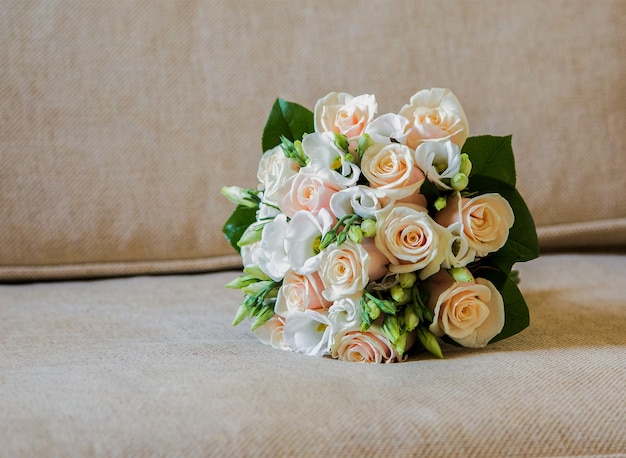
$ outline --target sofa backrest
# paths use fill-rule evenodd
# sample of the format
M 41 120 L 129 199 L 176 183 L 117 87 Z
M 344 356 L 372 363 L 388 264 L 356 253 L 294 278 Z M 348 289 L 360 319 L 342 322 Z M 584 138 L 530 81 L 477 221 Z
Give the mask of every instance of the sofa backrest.
M 238 266 L 239 260 L 220 232 L 233 206 L 218 193 L 223 185 L 255 186 L 262 129 L 276 96 L 313 108 L 315 101 L 332 91 L 376 94 L 380 112 L 397 112 L 413 93 L 428 87 L 449 87 L 456 93 L 469 119 L 470 134 L 512 135 L 518 173 L 518 187 L 534 215 L 543 250 L 626 245 L 626 195 L 623 182 L 626 169 L 626 1 L 511 1 L 503 2 L 357 1 L 172 1 L 163 0 L 87 2 L 58 0 L 0 0 L 0 280 L 8 280 L 194 271 Z

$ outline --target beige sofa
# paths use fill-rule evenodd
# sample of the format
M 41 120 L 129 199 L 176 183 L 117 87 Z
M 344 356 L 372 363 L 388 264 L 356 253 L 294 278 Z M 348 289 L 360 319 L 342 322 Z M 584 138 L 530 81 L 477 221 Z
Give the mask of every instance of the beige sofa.
M 626 456 L 626 129 L 626 1 L 317 2 L 0 0 L 0 334 L 0 456 Z M 381 111 L 397 111 L 419 88 L 451 87 L 468 115 L 471 134 L 513 135 L 519 188 L 535 217 L 542 251 L 541 258 L 518 266 L 531 316 L 529 329 L 480 351 L 444 346 L 445 361 L 418 352 L 405 363 L 381 366 L 353 364 L 277 351 L 258 342 L 246 325 L 230 327 L 242 295 L 222 286 L 234 278 L 240 261 L 220 232 L 233 206 L 218 194 L 223 185 L 254 186 L 262 129 L 274 99 L 279 96 L 311 108 L 317 99 L 332 91 L 376 94 Z

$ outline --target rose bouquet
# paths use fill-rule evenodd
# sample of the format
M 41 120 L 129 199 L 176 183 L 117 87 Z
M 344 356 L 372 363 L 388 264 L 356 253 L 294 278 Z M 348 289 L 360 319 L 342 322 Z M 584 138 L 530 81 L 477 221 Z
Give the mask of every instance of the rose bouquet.
M 455 95 L 449 89 L 430 89 L 417 92 L 399 112 L 377 115 L 375 96 L 331 93 L 317 102 L 313 112 L 297 104 L 277 98 L 264 129 L 257 188 L 224 187 L 221 192 L 238 206 L 224 226 L 225 236 L 242 257 L 244 273 L 226 286 L 242 290 L 244 299 L 236 315 L 234 325 L 249 317 L 252 329 L 261 341 L 280 349 L 351 361 L 390 362 L 403 360 L 411 348 L 423 348 L 442 359 L 440 341 L 475 349 L 518 333 L 528 325 L 528 308 L 518 288 L 513 264 L 538 257 L 538 244 L 532 216 L 515 187 L 516 175 L 510 137 L 468 137 L 468 121 Z

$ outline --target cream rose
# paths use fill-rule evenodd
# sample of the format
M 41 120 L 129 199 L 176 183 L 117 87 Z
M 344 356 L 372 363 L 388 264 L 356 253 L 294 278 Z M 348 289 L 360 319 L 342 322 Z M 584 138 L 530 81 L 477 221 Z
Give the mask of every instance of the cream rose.
M 396 201 L 406 199 L 418 193 L 425 178 L 424 173 L 416 166 L 413 151 L 406 146 L 397 143 L 393 143 L 385 146 L 374 145 L 365 152 L 361 161 L 361 171 L 369 182 L 371 188 L 380 191 L 384 191 L 385 195 Z
M 425 140 L 432 140 L 449 139 L 461 149 L 469 134 L 468 122 L 464 112 L 456 96 L 449 89 L 435 88 L 420 91 L 411 97 L 410 103 L 402 108 L 399 113 L 408 119 L 410 126 L 406 144 L 414 149 Z
M 514 222 L 514 214 L 508 201 L 496 193 L 490 193 L 477 196 L 473 198 L 462 198 L 458 192 L 448 198 L 446 207 L 435 216 L 435 220 L 440 224 L 447 227 L 455 223 L 462 223 L 462 232 L 471 248 L 475 250 L 477 257 L 482 257 L 501 248 L 507 241 L 510 229 Z
M 322 294 L 328 301 L 335 301 L 344 297 L 349 297 L 360 296 L 363 290 L 369 281 L 368 272 L 370 258 L 367 252 L 361 244 L 347 240 L 340 245 L 332 244 L 323 251 L 320 263 L 320 276 L 326 289 Z
M 349 330 L 337 336 L 334 341 L 331 350 L 331 357 L 346 361 L 369 363 L 391 363 L 398 358 L 397 352 L 392 344 L 384 335 L 381 329 L 377 325 L 372 325 L 365 333 L 358 329 Z
M 377 110 L 377 104 L 374 95 L 362 95 L 355 97 L 346 93 L 342 93 L 332 92 L 323 98 L 317 101 L 314 110 L 314 126 L 316 132 L 322 132 L 326 131 L 340 133 L 351 139 L 360 136 L 363 132 L 368 123 L 372 120 Z
M 376 246 L 390 260 L 389 270 L 394 273 L 403 273 L 420 270 L 419 277 L 425 279 L 438 271 L 444 259 L 447 242 L 445 229 L 432 220 L 424 208 L 405 204 L 393 207 L 390 211 L 379 215 L 375 240 Z
M 432 287 L 428 305 L 433 310 L 434 320 L 429 329 L 436 336 L 446 335 L 465 347 L 474 348 L 485 347 L 491 339 L 500 333 L 503 329 L 505 320 L 503 299 L 492 283 L 485 279 L 477 278 L 474 283 L 465 282 L 456 284 L 446 272 L 441 272 L 440 277 L 446 275 L 448 279 L 437 278 Z
M 292 217 L 298 211 L 307 211 L 316 215 L 321 209 L 330 209 L 330 199 L 340 188 L 323 179 L 312 169 L 307 167 L 300 170 L 300 172 L 285 182 L 284 187 L 285 193 L 281 192 L 284 196 L 279 203 L 280 208 L 287 216 Z
M 303 312 L 307 309 L 319 310 L 320 309 L 328 309 L 331 303 L 324 298 L 322 294 L 324 286 L 317 272 L 307 275 L 301 275 L 291 270 L 285 274 L 282 285 L 279 290 L 275 307 L 275 312 L 280 315 L 285 316 L 292 312 L 297 311 Z

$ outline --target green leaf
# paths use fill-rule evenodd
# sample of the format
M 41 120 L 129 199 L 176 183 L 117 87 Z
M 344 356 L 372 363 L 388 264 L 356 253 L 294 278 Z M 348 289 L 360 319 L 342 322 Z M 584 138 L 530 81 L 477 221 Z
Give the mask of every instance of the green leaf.
M 515 188 L 499 180 L 488 177 L 478 176 L 470 180 L 470 191 L 482 194 L 495 192 L 503 196 L 510 204 L 515 216 L 514 224 L 510 231 L 506 244 L 498 251 L 489 255 L 479 262 L 494 265 L 507 274 L 515 262 L 525 262 L 537 258 L 539 254 L 539 245 L 533 218 L 523 198 Z
M 272 108 L 264 129 L 262 137 L 262 147 L 264 152 L 281 144 L 281 137 L 283 136 L 292 141 L 301 140 L 304 134 L 314 132 L 314 116 L 312 112 L 303 106 L 277 98 Z
M 486 266 L 477 269 L 474 273 L 477 278 L 484 278 L 492 282 L 501 293 L 505 306 L 505 322 L 504 327 L 500 334 L 494 337 L 489 343 L 493 343 L 512 336 L 520 332 L 529 325 L 529 313 L 527 305 L 523 296 L 514 282 L 510 279 L 508 275 L 493 267 Z
M 244 232 L 250 225 L 256 221 L 256 208 L 252 208 L 240 205 L 235 209 L 223 227 L 222 231 L 233 248 L 238 252 L 240 252 L 240 248 L 237 244 L 241 238 Z
M 472 169 L 470 177 L 470 187 L 474 177 L 490 177 L 501 181 L 515 188 L 516 181 L 516 177 L 514 157 L 511 142 L 511 136 L 500 137 L 496 136 L 486 135 L 482 136 L 468 137 L 462 148 L 462 153 L 467 153 L 472 164 Z

